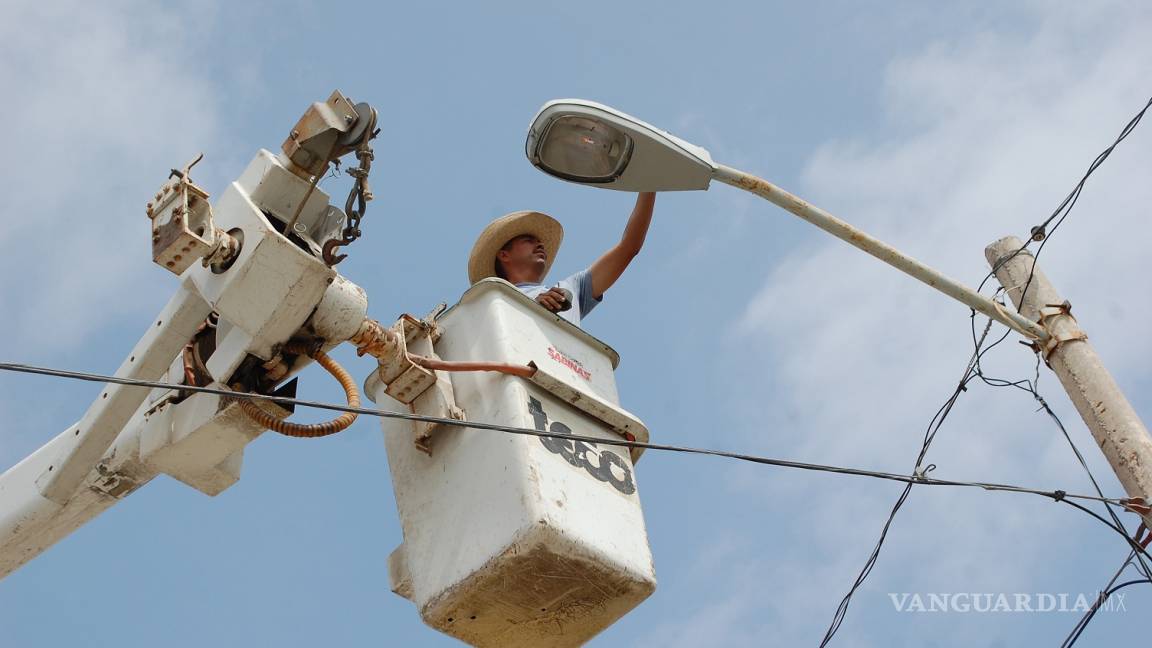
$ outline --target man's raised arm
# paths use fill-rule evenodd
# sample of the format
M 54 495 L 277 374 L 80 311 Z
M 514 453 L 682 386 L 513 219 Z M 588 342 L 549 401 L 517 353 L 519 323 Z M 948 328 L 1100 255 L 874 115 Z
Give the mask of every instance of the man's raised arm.
M 619 243 L 605 253 L 590 266 L 592 289 L 592 297 L 599 299 L 616 282 L 633 259 L 641 251 L 652 217 L 655 198 L 655 193 L 647 192 L 638 194 L 635 206 Z

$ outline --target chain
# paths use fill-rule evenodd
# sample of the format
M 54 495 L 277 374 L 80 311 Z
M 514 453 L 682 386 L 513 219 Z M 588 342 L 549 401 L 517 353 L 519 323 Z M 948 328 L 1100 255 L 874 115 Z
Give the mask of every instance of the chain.
M 356 149 L 356 155 L 359 165 L 349 168 L 345 171 L 355 179 L 345 204 L 346 224 L 339 239 L 333 239 L 323 243 L 323 259 L 330 267 L 336 265 L 346 258 L 347 254 L 336 254 L 336 248 L 349 245 L 361 236 L 360 223 L 366 210 L 367 203 L 373 199 L 373 194 L 368 183 L 368 179 L 374 154 L 369 142 L 379 132 L 376 128 L 377 115 L 373 108 L 368 127 Z

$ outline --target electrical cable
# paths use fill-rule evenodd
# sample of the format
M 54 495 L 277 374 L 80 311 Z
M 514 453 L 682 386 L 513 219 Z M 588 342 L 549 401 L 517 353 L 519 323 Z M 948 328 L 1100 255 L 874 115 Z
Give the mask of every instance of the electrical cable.
M 1146 548 L 1142 546 L 1129 536 L 1127 532 L 1121 527 L 1114 526 L 1113 524 L 1095 512 L 1088 508 L 1074 502 L 1068 501 L 1067 504 L 1087 514 L 1096 519 L 1106 526 L 1111 529 L 1124 538 L 1131 548 L 1133 550 L 1144 557 L 1152 559 L 1152 555 L 1147 552 Z
M 1094 489 L 1098 495 L 1103 495 L 1102 489 L 1088 465 L 1085 459 L 1062 422 L 1045 400 L 1036 390 L 1032 382 L 1027 380 L 1012 382 L 1008 382 L 1001 379 L 991 378 L 978 374 L 985 383 L 995 387 L 1014 387 L 1030 393 L 1041 405 L 1041 410 L 1045 411 L 1058 427 L 1091 482 Z M 1144 577 L 1152 578 L 1152 569 L 1144 562 L 1143 557 L 1138 555 L 1139 569 Z M 1106 507 L 1109 514 L 1116 528 L 1124 529 L 1124 525 L 1111 507 Z M 1023 387 L 1019 383 L 1026 383 L 1028 387 Z M 1128 535 L 1125 529 L 1123 534 Z
M 1092 484 L 1095 491 L 1102 496 L 1103 492 L 1082 454 L 1072 439 L 1062 422 L 1043 398 L 1033 389 L 1032 394 L 1041 405 L 1043 410 L 1048 414 L 1057 425 Z M 1136 554 L 1140 573 L 1147 578 L 1152 579 L 1152 571 L 1141 555 Z M 1122 522 L 1111 507 L 1107 505 L 1106 509 L 1117 528 L 1124 529 L 1125 535 L 1129 535 Z
M 980 361 L 987 352 L 1005 340 L 1010 330 L 986 348 L 982 348 L 994 321 L 989 317 L 982 334 L 977 341 L 974 328 L 972 329 L 974 348 L 963 377 L 950 397 L 935 415 L 929 425 L 916 465 L 914 473 L 919 474 L 925 456 L 938 431 L 949 414 L 960 394 L 967 390 L 967 383 L 981 374 Z M 853 596 L 870 574 L 874 567 L 895 517 L 910 495 L 914 482 L 909 482 L 901 493 L 891 510 L 873 550 L 852 586 L 841 601 L 825 634 L 821 643 L 821 648 L 828 645 L 842 624 Z M 1090 509 L 1071 503 L 1075 507 L 1097 519 L 1121 535 L 1135 550 L 1147 555 L 1128 535 L 1123 526 L 1109 506 L 1108 510 L 1115 520 L 1115 525 L 1109 523 Z M 975 310 L 971 314 L 973 325 L 975 321 Z
M 1125 125 L 1116 139 L 1094 159 L 1081 179 L 1047 219 L 1031 229 L 1030 235 L 1022 246 L 995 262 L 991 270 L 980 283 L 977 291 L 981 290 L 998 269 L 1025 250 L 1035 241 L 1040 241 L 1026 280 L 1017 303 L 1023 304 L 1035 275 L 1038 258 L 1051 237 L 1065 220 L 1077 203 L 1089 177 L 1100 167 L 1118 145 L 1132 133 L 1152 104 L 1150 97 L 1141 110 Z M 1062 422 L 1038 391 L 1040 357 L 1037 353 L 1037 367 L 1035 380 L 1010 381 L 986 377 L 977 360 L 977 374 L 984 383 L 994 387 L 1014 387 L 1030 393 L 1059 428 L 1098 494 L 1102 494 L 1102 490 L 1084 458 Z M 1134 557 L 1139 563 L 1138 569 L 1148 582 L 1152 582 L 1152 568 L 1143 560 L 1147 553 L 1134 550 L 1108 585 L 1113 582 Z M 1088 623 L 1095 615 L 1095 606 L 1077 626 L 1062 646 L 1068 647 L 1075 643 Z M 1123 535 L 1128 542 L 1138 548 L 1111 506 L 1105 506 L 1114 523 L 1107 525 Z M 996 347 L 1008 337 L 1010 330 L 988 348 Z M 972 311 L 972 336 L 975 344 L 975 311 Z M 1046 227 L 1057 219 L 1050 232 Z M 978 352 L 980 345 L 974 344 Z
M 530 378 L 536 374 L 536 368 L 532 366 L 507 363 L 487 362 L 447 361 L 435 358 L 409 354 L 408 358 L 412 363 L 427 369 L 454 372 L 494 372 L 526 378 Z
M 592 443 L 716 456 L 775 466 L 901 481 L 906 484 L 890 513 L 872 553 L 850 590 L 842 600 L 820 646 L 827 646 L 843 622 L 852 597 L 872 570 L 895 517 L 908 498 L 914 485 L 948 485 L 1041 495 L 1070 505 L 1094 517 L 1123 536 L 1133 547 L 1132 554 L 1109 583 L 1109 588 L 1133 558 L 1148 553 L 1129 537 L 1112 509 L 1112 505 L 1124 506 L 1130 500 L 1105 497 L 1083 458 L 1059 419 L 1028 380 L 1012 382 L 986 378 L 979 365 L 982 356 L 1007 338 L 1008 332 L 984 350 L 980 349 L 993 323 L 991 318 L 957 387 L 929 422 L 913 473 L 909 475 L 783 460 L 722 451 L 555 433 L 531 429 L 450 419 L 359 407 L 351 397 L 349 407 L 285 397 L 242 393 L 228 390 L 113 377 L 89 373 L 59 370 L 12 363 L 0 363 L 2 370 L 158 389 L 216 394 L 248 404 L 261 400 L 343 412 L 352 415 L 363 414 L 380 417 L 440 423 L 458 427 L 542 437 L 564 437 Z M 1098 497 L 1055 491 L 1046 491 L 1002 484 L 940 480 L 926 476 L 936 467 L 934 463 L 924 467 L 923 462 L 929 448 L 960 395 L 975 376 L 991 386 L 1012 386 L 1029 391 L 1061 429 L 1098 493 Z M 1025 250 L 1033 240 L 1042 241 L 1033 259 L 1038 258 L 1051 235 L 1059 228 L 1076 204 L 1089 177 L 1107 159 L 1118 144 L 1130 135 L 1152 104 L 1151 97 L 1142 110 L 1130 120 L 1116 140 L 1097 156 L 1077 185 L 1045 221 L 1032 229 L 1033 238 L 1010 255 L 1000 260 L 980 284 L 980 290 L 1001 265 Z M 1065 646 L 1073 645 L 1098 609 L 1101 602 L 1113 593 L 1134 584 L 1152 583 L 1152 579 L 1144 578 L 1125 582 L 1101 594 L 1101 599 L 1074 630 Z M 1071 501 L 1072 498 L 1103 502 L 1114 520 L 1115 526 L 1089 509 Z M 1035 261 L 1021 294 L 1021 302 L 1029 289 L 1035 270 Z M 361 160 L 366 172 L 372 158 L 369 151 L 367 161 Z M 309 193 L 322 178 L 320 173 L 313 181 Z M 1045 233 L 1047 226 L 1057 219 L 1050 232 Z M 367 185 L 358 178 L 358 187 Z
M 263 427 L 287 436 L 309 438 L 314 438 L 335 434 L 348 428 L 358 418 L 356 413 L 345 412 L 335 419 L 326 422 L 311 424 L 301 424 L 287 421 L 260 408 L 254 399 L 238 399 L 240 409 L 251 419 Z M 283 352 L 307 355 L 337 379 L 345 393 L 348 405 L 352 407 L 359 407 L 360 403 L 359 391 L 354 378 L 340 365 L 319 349 L 313 349 L 303 344 L 289 344 L 284 347 Z
M 1066 639 L 1061 648 L 1071 648 L 1079 638 L 1083 631 L 1099 609 L 1102 603 L 1116 592 L 1132 585 L 1148 583 L 1152 585 L 1152 579 L 1144 578 L 1128 581 L 1102 592 L 1096 603 L 1090 610 L 1074 630 L 1072 635 Z
M 570 434 L 564 434 L 534 429 L 369 408 L 348 406 L 289 397 L 238 392 L 231 390 L 116 377 L 92 373 L 55 369 L 15 363 L 0 362 L 0 370 L 104 383 L 178 391 L 213 394 L 234 399 L 264 400 L 281 404 L 366 415 L 375 417 L 435 423 L 458 427 L 548 438 L 563 438 L 604 445 L 713 456 L 787 468 L 873 478 L 920 485 L 978 488 L 986 491 L 1031 494 L 1070 504 L 1072 500 L 1095 501 L 1123 507 L 1134 502 L 1126 498 L 1111 498 L 1068 492 L 1061 490 L 1045 490 L 992 482 L 978 482 L 938 479 L 926 475 L 936 467 L 932 464 L 919 473 L 910 475 L 788 460 L 717 450 Z
M 452 426 L 540 437 L 562 437 L 587 443 L 715 456 L 780 467 L 882 479 L 903 482 L 906 486 L 889 516 L 871 557 L 851 590 L 842 601 L 833 625 L 826 634 L 822 646 L 829 642 L 841 624 L 852 596 L 871 571 L 896 513 L 905 502 L 914 484 L 979 488 L 989 491 L 1011 492 L 1038 495 L 1064 503 L 1091 516 L 1123 537 L 1132 547 L 1133 555 L 1140 554 L 1152 558 L 1143 547 L 1133 541 L 1122 528 L 1115 526 L 1089 509 L 1070 500 L 1078 499 L 1125 507 L 1131 500 L 1069 493 L 1061 490 L 1047 491 L 1004 484 L 936 479 L 926 475 L 937 467 L 933 464 L 919 468 L 929 445 L 969 380 L 976 361 L 974 357 L 957 389 L 949 400 L 937 412 L 929 426 L 917 464 L 918 468 L 910 475 L 785 460 L 716 450 L 648 443 L 627 440 L 552 433 L 540 430 L 382 410 L 317 402 L 288 397 L 254 394 L 215 388 L 122 378 L 91 373 L 62 370 L 12 363 L 0 363 L 0 370 L 156 389 L 214 394 L 237 400 L 264 400 L 285 404 L 388 418 L 438 423 Z
M 982 290 L 986 283 L 1002 265 L 1021 253 L 1035 241 L 1042 241 L 1034 257 L 1032 269 L 1021 293 L 1021 303 L 1029 288 L 1035 271 L 1035 263 L 1050 237 L 1060 226 L 1076 204 L 1088 179 L 1103 163 L 1118 145 L 1132 133 L 1152 104 L 1151 96 L 1144 106 L 1124 127 L 1117 138 L 1093 160 L 1086 172 L 1074 188 L 1063 200 L 1052 214 L 1039 225 L 1033 227 L 1024 244 L 1010 254 L 997 261 L 992 269 L 981 282 L 977 290 Z M 1056 218 L 1060 218 L 1050 232 L 1046 231 L 1047 226 Z
M 1102 496 L 1103 492 L 1097 480 L 1088 465 L 1083 455 L 1075 443 L 1061 420 L 1038 391 L 1040 355 L 1036 354 L 1035 374 L 1032 380 L 1024 379 L 1016 381 L 1011 381 L 987 376 L 984 372 L 979 360 L 984 354 L 979 353 L 975 373 L 985 384 L 994 387 L 1012 387 L 1028 393 L 1041 405 L 1040 409 L 1046 412 L 1061 432 L 1092 484 L 1095 491 Z M 1136 555 L 1142 576 L 1152 579 L 1152 570 L 1140 555 Z M 1123 529 L 1126 536 L 1128 535 L 1123 523 L 1110 506 L 1106 508 L 1116 528 Z M 976 348 L 975 329 L 973 328 L 973 341 Z M 975 310 L 971 311 L 973 319 L 975 315 Z M 1001 337 L 993 346 L 1005 338 Z
M 837 608 L 820 644 L 821 648 L 827 646 L 835 636 L 844 621 L 849 606 L 854 595 L 873 570 L 896 515 L 910 496 L 913 482 L 908 482 L 893 506 L 881 531 L 878 539 L 872 551 L 848 592 L 844 596 Z M 968 361 L 964 374 L 951 395 L 935 414 L 929 423 L 915 465 L 914 474 L 923 474 L 935 467 L 931 465 L 926 469 L 921 468 L 925 456 L 936 435 L 961 393 L 965 392 L 967 383 L 971 378 L 980 356 L 980 346 L 986 339 L 991 326 L 991 318 L 977 345 L 976 350 Z
M 1076 641 L 1087 625 L 1093 618 L 1096 610 L 1106 597 L 1101 596 L 1080 620 L 1061 644 L 1061 648 L 1070 648 Z M 1138 555 L 1135 551 L 1131 551 L 1128 556 L 1101 591 L 1102 593 L 1108 591 L 1119 578 L 1123 572 L 1131 563 L 1134 558 Z M 1149 539 L 1152 539 L 1152 534 L 1140 544 L 1146 547 Z M 1152 582 L 1151 578 L 1148 582 Z
M 1092 607 L 1077 624 L 1062 644 L 1060 648 L 1071 648 L 1087 626 L 1094 617 L 1097 610 L 1107 599 L 1110 593 L 1117 590 L 1111 588 L 1134 558 L 1138 557 L 1137 552 L 1132 551 L 1113 576 L 1101 591 L 1102 595 L 1097 600 Z M 1147 547 L 1152 541 L 1152 530 L 1148 530 L 1142 523 L 1137 535 L 1139 539 L 1142 532 L 1144 537 L 1138 540 L 1140 546 Z M 1152 579 L 1145 575 L 1145 582 L 1152 583 Z M 1135 584 L 1131 582 L 1127 584 Z
M 1040 356 L 1037 352 L 1034 378 L 1011 381 L 986 376 L 978 363 L 977 376 L 986 384 L 993 387 L 1012 387 L 1029 393 L 1040 405 L 1040 409 L 1047 413 L 1060 430 L 1097 493 L 1102 495 L 1102 490 L 1082 454 L 1061 420 L 1038 391 Z M 1113 590 L 1109 590 L 1125 569 L 1135 559 L 1138 565 L 1136 568 L 1144 579 L 1128 583 L 1143 582 L 1152 583 L 1152 572 L 1138 548 L 1146 548 L 1152 538 L 1151 531 L 1142 542 L 1138 540 L 1128 540 L 1133 547 L 1126 559 L 1102 590 L 1110 592 L 1100 596 L 1063 642 L 1060 648 L 1072 648 L 1088 624 L 1095 616 L 1096 612 Z M 1114 523 L 1108 525 L 1128 539 L 1129 535 L 1123 524 L 1110 505 L 1105 507 Z M 975 343 L 975 332 L 973 327 L 973 339 Z M 1142 523 L 1140 529 L 1145 530 Z M 1138 530 L 1137 539 L 1141 535 Z
M 54 369 L 11 363 L 0 363 L 0 370 L 167 390 L 215 394 L 232 399 L 265 400 L 285 404 L 396 419 L 429 422 L 451 426 L 539 437 L 564 438 L 587 443 L 715 456 L 786 468 L 875 478 L 906 483 L 905 490 L 890 516 L 870 561 L 838 610 L 838 618 L 841 623 L 851 597 L 870 572 L 896 512 L 906 499 L 913 484 L 978 488 L 988 491 L 1011 492 L 1038 495 L 1066 504 L 1088 514 L 1123 537 L 1135 550 L 1152 559 L 1144 548 L 1132 541 L 1123 530 L 1116 527 L 1089 509 L 1070 500 L 1077 499 L 1103 502 L 1110 505 L 1125 506 L 1132 500 L 1068 493 L 1062 490 L 1047 491 L 1004 484 L 935 479 L 926 475 L 936 468 L 933 464 L 907 475 L 836 466 L 784 460 L 716 450 L 640 442 L 630 440 L 555 433 L 532 429 L 359 407 L 345 406 L 287 397 L 235 392 L 230 390 L 115 377 L 90 373 Z M 960 392 L 959 388 L 934 418 L 937 431 Z M 841 624 L 836 622 L 825 637 L 825 645 Z M 929 444 L 935 433 L 931 431 L 925 438 Z

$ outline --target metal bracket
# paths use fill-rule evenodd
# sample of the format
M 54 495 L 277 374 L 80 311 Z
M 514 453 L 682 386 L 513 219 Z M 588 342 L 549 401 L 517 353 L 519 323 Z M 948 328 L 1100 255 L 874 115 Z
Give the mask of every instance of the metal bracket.
M 292 129 L 288 137 L 282 145 L 282 150 L 295 167 L 294 171 L 310 177 L 317 177 L 323 174 L 330 160 L 341 155 L 336 153 L 340 138 L 348 133 L 357 120 L 357 113 L 352 103 L 337 90 L 333 92 L 326 101 L 313 103 Z
M 649 442 L 649 431 L 641 421 L 615 404 L 609 402 L 591 392 L 575 388 L 568 383 L 540 368 L 536 362 L 531 361 L 527 364 L 536 370 L 529 381 L 554 396 L 573 406 L 578 410 L 610 427 L 627 441 L 645 443 Z M 629 453 L 633 463 L 637 462 L 644 451 L 644 447 L 630 447 Z
M 403 403 L 410 404 L 422 393 L 432 387 L 437 379 L 435 372 L 413 363 L 407 348 L 427 336 L 421 322 L 406 313 L 393 325 L 392 330 L 397 341 L 397 350 L 381 361 L 379 372 L 380 378 L 387 386 L 385 391 L 387 395 Z
M 466 421 L 464 410 L 455 404 L 453 387 L 449 378 L 440 376 L 433 386 L 415 399 L 410 405 L 410 411 L 414 414 L 462 421 Z M 421 421 L 414 421 L 414 445 L 422 451 L 430 455 L 432 454 L 432 440 L 437 433 L 450 426 L 444 423 Z
M 208 201 L 209 194 L 190 180 L 190 169 L 204 157 L 201 153 L 180 170 L 172 169 L 169 180 L 146 206 L 146 212 L 152 223 L 153 261 L 178 276 L 196 261 L 211 253 L 217 248 L 218 234 L 213 222 L 212 208 Z
M 415 355 L 438 359 L 433 345 L 442 332 L 433 320 L 438 311 L 434 311 L 427 319 L 419 320 L 405 313 L 392 327 L 398 341 L 397 351 L 386 360 L 382 360 L 379 371 L 380 380 L 387 385 L 385 393 L 398 401 L 408 404 L 411 412 L 415 414 L 464 421 L 465 417 L 464 411 L 456 405 L 452 383 L 448 374 L 427 369 L 414 363 L 411 358 Z M 431 442 L 433 437 L 446 424 L 421 421 L 413 421 L 414 443 L 421 451 L 431 454 Z
M 1152 509 L 1143 498 L 1139 497 L 1128 498 L 1122 501 L 1124 508 L 1139 515 L 1144 516 L 1152 515 Z
M 1043 342 L 1039 349 L 1046 363 L 1051 355 L 1064 343 L 1075 341 L 1084 341 L 1088 339 L 1087 335 L 1076 325 L 1075 319 L 1071 313 L 1071 303 L 1066 300 L 1061 304 L 1049 304 L 1039 309 L 1039 323 L 1049 334 L 1049 338 Z M 1068 317 L 1073 325 L 1073 332 L 1058 332 L 1055 326 L 1049 321 L 1061 317 Z

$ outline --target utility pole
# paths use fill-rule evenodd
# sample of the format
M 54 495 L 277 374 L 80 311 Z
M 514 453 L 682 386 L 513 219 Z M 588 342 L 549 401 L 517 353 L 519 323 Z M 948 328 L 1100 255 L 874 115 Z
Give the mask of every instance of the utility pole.
M 1035 265 L 1035 258 L 1026 249 L 1017 253 L 1024 245 L 1020 239 L 1010 236 L 986 246 L 985 256 L 1020 314 L 1041 324 L 1051 334 L 1047 341 L 1038 343 L 1040 352 L 1059 379 L 1130 498 L 1141 498 L 1152 503 L 1152 440 L 1147 429 L 1106 368 L 1071 313 L 1071 307 L 1058 293 L 1043 273 Z M 1143 514 L 1144 523 L 1152 529 L 1152 515 Z

